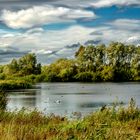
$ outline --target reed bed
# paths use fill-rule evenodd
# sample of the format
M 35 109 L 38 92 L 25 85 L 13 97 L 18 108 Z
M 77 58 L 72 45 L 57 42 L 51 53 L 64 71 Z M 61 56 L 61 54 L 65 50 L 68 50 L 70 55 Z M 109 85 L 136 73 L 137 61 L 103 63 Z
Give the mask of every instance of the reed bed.
M 135 102 L 131 99 L 129 106 L 124 108 L 120 106 L 117 110 L 115 106 L 114 106 L 110 108 L 105 107 L 96 112 L 93 113 L 87 116 L 82 119 L 72 120 L 67 119 L 66 117 L 62 117 L 53 115 L 47 116 L 36 110 L 33 111 L 29 113 L 24 109 L 14 112 L 10 112 L 2 110 L 0 112 L 0 139 L 3 140 L 105 140 L 103 139 L 110 140 L 139 140 L 140 138 L 140 109 L 135 106 Z

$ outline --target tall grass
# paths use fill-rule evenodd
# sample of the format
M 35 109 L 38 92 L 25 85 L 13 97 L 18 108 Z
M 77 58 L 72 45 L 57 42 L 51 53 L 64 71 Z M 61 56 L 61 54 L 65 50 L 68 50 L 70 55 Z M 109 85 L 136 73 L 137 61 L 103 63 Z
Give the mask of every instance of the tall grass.
M 0 110 L 5 110 L 6 109 L 7 101 L 7 97 L 6 99 L 7 95 L 5 92 L 1 91 L 0 92 Z
M 13 112 L 1 111 L 0 114 L 0 139 L 3 140 L 105 140 L 103 139 L 110 140 L 133 140 L 140 139 L 140 109 L 139 109 L 135 106 L 135 102 L 131 99 L 131 101 L 128 107 L 126 108 L 121 107 L 118 109 L 114 108 L 116 107 L 109 108 L 105 108 L 93 113 L 90 115 L 85 117 L 85 118 L 78 120 L 68 120 L 67 118 L 53 115 L 49 116 L 44 116 L 41 112 L 35 111 L 28 113 L 23 109 L 23 110 L 17 112 Z

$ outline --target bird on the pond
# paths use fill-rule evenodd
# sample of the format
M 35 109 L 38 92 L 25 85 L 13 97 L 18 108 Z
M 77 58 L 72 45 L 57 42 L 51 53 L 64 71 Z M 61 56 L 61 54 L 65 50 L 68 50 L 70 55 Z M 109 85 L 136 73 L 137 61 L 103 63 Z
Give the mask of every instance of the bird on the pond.
M 100 110 L 100 111 L 104 111 L 106 109 L 106 105 L 103 105 Z
M 59 100 L 54 101 L 58 104 L 60 104 L 62 102 Z

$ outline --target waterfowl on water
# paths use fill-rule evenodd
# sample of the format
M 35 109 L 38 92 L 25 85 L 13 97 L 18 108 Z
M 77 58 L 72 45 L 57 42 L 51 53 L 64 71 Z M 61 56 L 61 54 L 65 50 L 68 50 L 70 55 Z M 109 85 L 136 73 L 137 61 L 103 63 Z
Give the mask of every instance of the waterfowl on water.
M 59 100 L 54 101 L 58 104 L 60 104 L 62 102 Z

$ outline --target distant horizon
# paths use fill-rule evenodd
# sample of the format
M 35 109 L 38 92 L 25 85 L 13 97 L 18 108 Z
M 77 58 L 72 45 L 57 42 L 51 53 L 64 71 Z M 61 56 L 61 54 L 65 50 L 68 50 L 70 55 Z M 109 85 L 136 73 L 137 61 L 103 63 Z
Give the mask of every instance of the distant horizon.
M 77 44 L 79 43 L 83 45 L 94 44 L 107 44 L 112 41 L 125 43 L 137 45 L 140 44 L 140 0 L 122 0 L 124 1 L 116 0 L 88 0 L 84 1 L 78 0 L 42 0 L 38 2 L 37 0 L 0 0 L 0 60 L 0 64 L 6 64 L 10 62 L 14 58 L 18 58 L 28 53 L 35 53 L 42 64 L 48 64 L 60 58 L 73 58 L 73 54 L 78 48 Z

